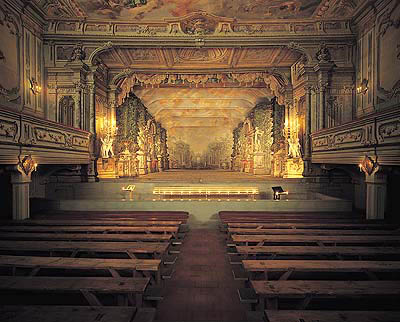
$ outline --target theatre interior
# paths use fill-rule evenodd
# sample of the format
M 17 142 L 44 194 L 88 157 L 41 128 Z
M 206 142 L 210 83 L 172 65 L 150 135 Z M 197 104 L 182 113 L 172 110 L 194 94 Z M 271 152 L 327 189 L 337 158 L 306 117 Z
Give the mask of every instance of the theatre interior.
M 400 0 L 0 0 L 0 322 L 400 322 L 400 30 Z

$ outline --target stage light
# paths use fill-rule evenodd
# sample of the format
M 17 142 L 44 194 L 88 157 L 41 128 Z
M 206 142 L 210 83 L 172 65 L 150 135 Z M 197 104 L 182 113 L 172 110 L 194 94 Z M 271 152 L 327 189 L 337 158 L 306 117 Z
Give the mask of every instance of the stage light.
M 283 195 L 288 195 L 288 191 L 284 191 L 282 187 L 280 186 L 274 186 L 276 187 L 272 187 L 273 193 L 273 199 L 276 200 L 280 200 L 280 196 Z

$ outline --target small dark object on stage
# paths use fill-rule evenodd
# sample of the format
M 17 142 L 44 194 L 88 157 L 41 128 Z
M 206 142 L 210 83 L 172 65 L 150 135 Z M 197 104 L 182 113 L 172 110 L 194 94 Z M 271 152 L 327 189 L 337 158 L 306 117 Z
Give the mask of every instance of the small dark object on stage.
M 280 200 L 280 195 L 288 195 L 288 191 L 284 191 L 282 187 L 280 186 L 274 186 L 276 187 L 272 187 L 272 189 L 274 193 L 273 199 L 276 200 Z

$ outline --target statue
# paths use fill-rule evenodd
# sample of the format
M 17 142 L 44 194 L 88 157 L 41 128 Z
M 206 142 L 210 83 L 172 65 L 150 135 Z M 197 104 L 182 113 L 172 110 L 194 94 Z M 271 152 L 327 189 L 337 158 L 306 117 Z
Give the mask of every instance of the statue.
M 329 62 L 331 59 L 331 55 L 329 50 L 325 43 L 321 43 L 318 51 L 316 54 L 316 59 L 320 62 Z
M 145 145 L 146 139 L 142 129 L 140 129 L 137 137 L 138 147 L 139 145 L 139 150 L 143 152 L 145 151 Z
M 288 156 L 293 158 L 297 158 L 301 157 L 301 146 L 299 142 L 299 139 L 297 135 L 292 136 L 294 137 L 289 138 L 288 143 L 289 143 L 289 147 Z
M 109 134 L 107 134 L 104 138 L 100 138 L 101 142 L 102 142 L 101 151 L 102 158 L 109 158 L 109 154 L 111 154 L 111 157 L 114 157 L 113 146 L 113 141 L 114 141 L 113 137 Z
M 264 131 L 259 129 L 259 127 L 255 127 L 255 148 L 256 152 L 262 152 L 262 140 L 264 133 Z
M 74 61 L 79 60 L 81 61 L 85 59 L 86 58 L 86 54 L 84 50 L 83 49 L 83 45 L 80 43 L 78 43 L 73 49 L 73 50 L 70 57 L 69 61 Z

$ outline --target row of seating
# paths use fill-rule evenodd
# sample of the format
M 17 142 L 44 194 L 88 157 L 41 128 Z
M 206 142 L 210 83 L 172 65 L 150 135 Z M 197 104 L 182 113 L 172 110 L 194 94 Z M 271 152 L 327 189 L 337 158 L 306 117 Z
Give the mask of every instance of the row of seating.
M 232 265 L 233 279 L 243 281 L 244 287 L 238 289 L 239 300 L 249 307 L 248 321 L 288 322 L 299 321 L 318 321 L 341 322 L 347 321 L 362 322 L 368 321 L 385 322 L 400 321 L 400 312 L 398 306 L 400 298 L 400 231 L 398 226 L 380 222 L 367 222 L 349 214 L 329 213 L 313 214 L 282 214 L 262 212 L 220 212 L 221 230 L 226 234 L 228 259 Z
M 0 314 L 7 321 L 19 322 L 35 319 L 39 321 L 50 321 L 65 320 L 63 315 L 67 315 L 70 321 L 97 321 L 100 316 L 106 320 L 118 322 L 142 322 L 153 321 L 156 315 L 157 303 L 164 298 L 164 280 L 172 277 L 182 242 L 188 230 L 186 223 L 189 214 L 168 212 L 168 214 L 151 212 L 147 215 L 142 213 L 130 213 L 114 215 L 94 214 L 82 215 L 71 214 L 70 218 L 65 214 L 50 216 L 39 216 L 35 219 L 20 221 L 8 221 L 0 223 L 0 295 L 3 299 Z

